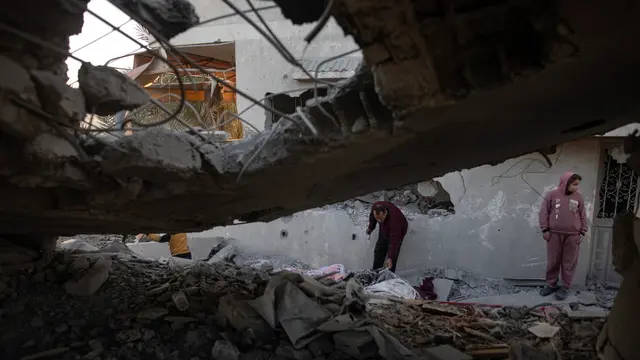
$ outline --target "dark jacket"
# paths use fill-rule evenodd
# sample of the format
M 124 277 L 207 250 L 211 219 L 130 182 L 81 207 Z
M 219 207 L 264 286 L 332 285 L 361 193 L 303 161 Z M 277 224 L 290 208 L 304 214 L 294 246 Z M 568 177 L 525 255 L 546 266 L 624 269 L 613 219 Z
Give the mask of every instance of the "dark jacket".
M 387 252 L 387 257 L 392 259 L 396 257 L 402 242 L 408 230 L 408 223 L 406 218 L 398 207 L 391 203 L 386 201 L 380 201 L 373 204 L 370 214 L 368 231 L 372 232 L 378 223 L 373 214 L 373 208 L 379 205 L 385 206 L 388 210 L 387 216 L 384 222 L 380 226 L 380 235 L 389 239 L 389 246 Z

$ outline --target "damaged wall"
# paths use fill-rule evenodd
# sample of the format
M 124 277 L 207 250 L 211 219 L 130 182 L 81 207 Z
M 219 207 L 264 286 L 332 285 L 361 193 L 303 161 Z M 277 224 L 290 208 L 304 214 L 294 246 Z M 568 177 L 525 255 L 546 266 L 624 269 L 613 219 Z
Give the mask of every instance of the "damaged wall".
M 555 165 L 548 171 L 540 154 L 532 154 L 507 161 L 496 166 L 483 166 L 457 173 L 450 173 L 439 179 L 450 194 L 456 210 L 454 216 L 430 217 L 423 215 L 410 214 L 410 230 L 401 250 L 398 272 L 405 272 L 442 265 L 459 268 L 489 277 L 536 278 L 543 277 L 546 258 L 545 247 L 537 223 L 537 214 L 542 198 L 538 194 L 556 187 L 561 174 L 567 171 L 574 171 L 584 176 L 580 187 L 587 205 L 588 217 L 592 218 L 598 170 L 599 148 L 597 139 L 588 139 L 563 145 L 558 152 L 549 156 Z M 367 268 L 371 266 L 373 250 L 377 233 L 368 238 L 365 233 L 366 219 L 356 222 L 345 212 L 310 210 L 270 222 L 216 228 L 200 233 L 189 234 L 194 254 L 198 258 L 207 256 L 211 237 L 227 235 L 238 240 L 240 250 L 253 254 L 285 254 L 314 266 L 341 263 L 351 269 Z M 587 274 L 591 242 L 589 233 L 582 244 L 575 283 L 584 283 Z
M 278 51 L 257 30 L 237 15 L 191 29 L 172 40 L 173 45 L 188 45 L 211 43 L 217 41 L 235 41 L 237 87 L 257 99 L 262 99 L 268 91 L 273 93 L 313 87 L 313 83 L 294 80 L 291 75 L 295 67 L 288 63 Z M 306 50 L 304 38 L 313 28 L 315 24 L 298 26 L 283 17 L 280 8 L 261 11 L 261 15 L 278 38 L 296 59 L 326 59 L 356 49 L 357 45 L 351 37 L 346 37 L 342 30 L 332 18 Z M 221 1 L 192 0 L 200 17 L 204 20 L 234 11 Z M 255 106 L 244 114 L 243 118 L 261 130 L 264 129 L 265 110 Z M 253 103 L 239 95 L 237 101 L 238 112 L 242 111 Z M 245 0 L 233 0 L 234 5 L 243 10 L 249 9 Z M 259 22 L 258 18 L 252 14 L 246 14 L 254 21 Z M 360 52 L 348 56 L 362 58 Z M 256 3 L 256 7 L 263 6 Z M 289 93 L 290 96 L 298 93 Z

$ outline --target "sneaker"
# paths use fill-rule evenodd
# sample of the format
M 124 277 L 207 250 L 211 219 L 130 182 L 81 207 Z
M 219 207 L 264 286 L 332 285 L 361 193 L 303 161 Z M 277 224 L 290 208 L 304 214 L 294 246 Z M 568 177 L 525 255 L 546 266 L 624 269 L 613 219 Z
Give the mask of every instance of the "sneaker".
M 569 289 L 568 289 L 565 287 L 561 287 L 560 290 L 559 288 L 555 294 L 555 298 L 560 301 L 564 300 L 568 297 L 569 293 Z
M 547 297 L 546 296 L 550 295 L 558 290 L 558 288 L 557 286 L 553 287 L 549 285 L 545 285 L 540 291 L 540 295 L 543 296 Z

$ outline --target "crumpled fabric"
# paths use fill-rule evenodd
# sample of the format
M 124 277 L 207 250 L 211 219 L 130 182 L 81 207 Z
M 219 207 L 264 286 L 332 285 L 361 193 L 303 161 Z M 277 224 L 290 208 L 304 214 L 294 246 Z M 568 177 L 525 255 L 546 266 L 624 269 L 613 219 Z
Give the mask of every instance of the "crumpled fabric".
M 421 297 L 419 293 L 405 280 L 400 278 L 383 281 L 366 287 L 364 291 L 368 294 L 374 295 L 378 297 L 392 297 L 404 299 L 420 299 Z
M 344 331 L 365 331 L 371 334 L 378 348 L 378 352 L 383 358 L 391 360 L 418 359 L 415 355 L 398 341 L 379 327 L 370 318 L 358 318 L 351 313 L 347 313 L 335 316 L 312 298 L 307 296 L 299 286 L 309 281 L 303 275 L 291 273 L 283 273 L 272 277 L 268 284 L 264 294 L 255 300 L 248 302 L 265 320 L 273 329 L 281 325 L 295 349 L 301 349 L 324 333 L 334 333 Z M 346 296 L 347 302 L 364 301 L 364 299 L 358 299 L 361 292 L 353 289 Z M 325 291 L 316 290 L 317 293 L 328 294 L 336 291 L 328 288 Z M 348 311 L 349 306 L 345 303 L 342 311 Z M 324 286 L 316 281 L 312 287 Z

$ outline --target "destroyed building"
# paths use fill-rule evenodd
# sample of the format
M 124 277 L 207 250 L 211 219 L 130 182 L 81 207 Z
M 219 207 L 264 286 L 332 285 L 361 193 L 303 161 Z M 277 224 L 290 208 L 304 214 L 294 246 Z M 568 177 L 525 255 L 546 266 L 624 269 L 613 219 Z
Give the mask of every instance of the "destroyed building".
M 270 221 L 312 207 L 339 202 L 383 188 L 391 189 L 483 164 L 498 164 L 511 156 L 542 153 L 545 161 L 571 141 L 605 132 L 634 120 L 637 82 L 636 23 L 628 20 L 639 13 L 632 3 L 613 1 L 604 8 L 598 2 L 457 1 L 445 8 L 441 2 L 403 2 L 342 0 L 331 6 L 318 1 L 302 7 L 279 1 L 283 14 L 295 24 L 316 21 L 321 25 L 332 16 L 363 50 L 364 61 L 353 76 L 317 102 L 280 116 L 272 130 L 232 144 L 204 141 L 198 132 L 178 133 L 156 127 L 105 143 L 79 125 L 87 111 L 104 116 L 145 106 L 150 94 L 111 68 L 83 63 L 78 90 L 65 87 L 64 68 L 68 37 L 79 31 L 87 1 L 20 3 L 2 12 L 3 57 L 2 116 L 3 177 L 1 221 L 3 321 L 3 348 L 8 358 L 76 357 L 135 358 L 213 358 L 278 357 L 298 359 L 323 358 L 329 351 L 312 347 L 308 337 L 329 337 L 336 358 L 383 358 L 497 356 L 514 358 L 594 358 L 594 350 L 633 359 L 628 324 L 637 324 L 633 299 L 637 292 L 637 248 L 633 240 L 634 215 L 616 218 L 626 252 L 614 251 L 614 270 L 627 277 L 618 303 L 603 329 L 605 311 L 553 306 L 525 307 L 436 304 L 420 299 L 383 298 L 392 305 L 378 307 L 357 281 L 331 282 L 327 278 L 268 272 L 228 263 L 190 262 L 186 265 L 170 258 L 166 264 L 131 254 L 120 242 L 90 253 L 52 250 L 55 235 L 83 232 L 197 231 L 238 221 Z M 112 1 L 153 31 L 161 43 L 199 22 L 188 2 Z M 606 232 L 608 213 L 631 208 L 632 181 L 621 180 L 622 166 L 618 166 L 618 177 L 596 176 L 589 188 L 605 188 L 604 205 L 593 213 L 607 212 L 600 232 Z M 234 305 L 258 326 L 238 326 L 229 305 Z M 498 224 L 503 208 L 484 206 L 480 215 Z M 437 221 L 476 214 L 458 206 L 454 213 Z M 491 224 L 483 219 L 478 228 L 493 242 Z M 597 255 L 607 278 L 608 250 Z M 469 200 L 466 179 L 462 173 L 463 189 L 458 205 Z M 616 190 L 612 206 L 607 206 L 609 184 Z M 279 239 L 287 239 L 291 232 L 278 226 Z M 180 111 L 164 110 L 170 117 L 158 122 L 176 119 Z M 279 191 L 265 191 L 265 186 L 278 183 Z M 602 151 L 620 160 L 620 151 Z M 181 107 L 187 93 L 181 83 Z M 225 298 L 231 290 L 242 298 Z M 26 17 L 28 6 L 39 10 Z M 360 241 L 353 232 L 348 241 Z M 293 317 L 290 311 L 305 308 Z M 624 188 L 627 198 L 617 196 Z

